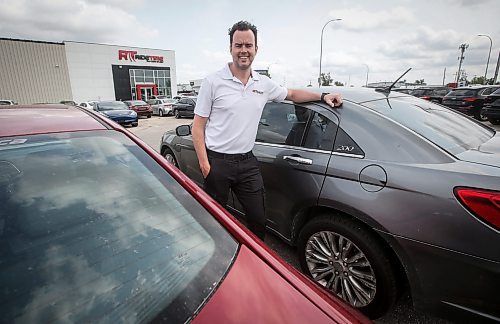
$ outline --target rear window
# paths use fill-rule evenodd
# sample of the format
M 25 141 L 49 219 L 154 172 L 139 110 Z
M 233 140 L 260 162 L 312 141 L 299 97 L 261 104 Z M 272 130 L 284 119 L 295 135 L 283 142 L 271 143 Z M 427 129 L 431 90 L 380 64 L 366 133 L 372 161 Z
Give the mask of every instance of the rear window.
M 128 104 L 133 105 L 146 105 L 146 102 L 141 100 L 134 100 L 136 101 L 131 101 L 127 102 Z
M 0 246 L 1 250 L 0 273 L 0 323 L 24 322 L 29 323 L 69 322 L 83 323 L 100 322 L 148 322 L 160 320 L 174 323 L 187 322 L 215 288 L 228 269 L 239 245 L 212 216 L 163 169 L 124 135 L 112 131 L 21 137 L 13 138 L 0 148 Z
M 405 126 L 449 152 L 455 154 L 477 147 L 494 136 L 495 132 L 479 123 L 449 109 L 431 102 L 412 97 L 396 97 L 389 100 L 380 100 L 363 103 L 363 105 L 368 107 Z
M 456 89 L 458 90 L 453 90 L 447 95 L 450 96 L 472 96 L 476 95 L 479 90 L 467 89 Z

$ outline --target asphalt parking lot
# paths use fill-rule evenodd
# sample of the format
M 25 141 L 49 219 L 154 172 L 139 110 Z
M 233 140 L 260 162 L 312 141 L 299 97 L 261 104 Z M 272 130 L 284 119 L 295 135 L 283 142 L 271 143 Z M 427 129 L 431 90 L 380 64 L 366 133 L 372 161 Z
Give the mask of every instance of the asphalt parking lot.
M 155 150 L 159 151 L 162 134 L 166 131 L 173 129 L 179 125 L 190 124 L 193 120 L 188 118 L 184 119 L 176 119 L 173 117 L 162 117 L 154 116 L 151 118 L 140 118 L 138 127 L 127 128 L 130 130 Z M 451 323 L 450 321 L 444 320 L 413 309 L 411 299 L 408 291 L 404 293 L 390 313 L 375 321 L 377 323 Z M 290 264 L 298 269 L 300 268 L 296 258 L 294 249 L 287 245 L 280 239 L 270 233 L 266 238 L 266 243 Z M 488 122 L 484 123 L 500 132 L 500 125 L 493 125 Z

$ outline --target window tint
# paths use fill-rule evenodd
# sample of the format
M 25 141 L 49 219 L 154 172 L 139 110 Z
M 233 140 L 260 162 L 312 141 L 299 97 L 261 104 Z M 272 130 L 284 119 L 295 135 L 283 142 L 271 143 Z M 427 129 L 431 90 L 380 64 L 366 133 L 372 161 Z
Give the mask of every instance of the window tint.
M 439 105 L 412 97 L 397 97 L 390 100 L 380 100 L 363 103 L 363 105 L 373 109 L 391 119 L 414 131 L 435 144 L 452 153 L 456 154 L 477 147 L 494 136 L 494 132 L 478 123 L 455 112 Z M 462 92 L 469 90 L 459 90 Z
M 484 95 L 488 95 L 491 94 L 497 89 L 499 88 L 492 87 L 491 88 L 487 88 L 480 94 Z
M 324 150 L 331 151 L 335 140 L 335 136 L 337 131 L 337 125 L 330 120 L 326 117 L 318 113 L 314 113 L 314 115 L 308 130 L 304 145 L 304 147 L 308 148 Z
M 256 141 L 275 144 L 281 144 L 293 146 L 300 146 L 311 114 L 310 110 L 301 106 L 285 103 L 280 103 L 268 102 L 264 108 L 259 124 Z
M 460 89 L 456 90 L 452 90 L 449 94 L 449 96 L 474 96 L 478 91 L 479 90 L 463 89 Z
M 1 290 L 0 309 L 0 323 L 26 322 L 37 323 L 72 322 L 78 323 L 101 322 L 151 322 L 161 313 L 162 318 L 174 323 L 190 322 L 190 318 L 207 298 L 227 271 L 238 248 L 237 244 L 219 223 L 184 189 L 148 155 L 123 134 L 110 131 L 71 133 L 13 138 L 17 144 L 0 146 L 0 284 Z

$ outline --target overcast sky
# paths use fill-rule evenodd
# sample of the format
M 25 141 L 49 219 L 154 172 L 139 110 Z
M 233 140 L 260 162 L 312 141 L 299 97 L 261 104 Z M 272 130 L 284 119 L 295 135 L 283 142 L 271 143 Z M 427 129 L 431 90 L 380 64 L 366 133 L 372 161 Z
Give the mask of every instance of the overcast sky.
M 0 37 L 50 41 L 79 41 L 170 50 L 175 50 L 178 83 L 185 83 L 190 80 L 203 78 L 209 73 L 219 69 L 230 60 L 228 29 L 237 21 L 246 19 L 257 26 L 259 51 L 253 65 L 254 69 L 270 69 L 271 76 L 280 83 L 290 87 L 299 87 L 318 83 L 321 30 L 326 22 L 335 18 L 343 19 L 328 24 L 324 31 L 323 42 L 322 71 L 331 73 L 333 79 L 349 85 L 360 86 L 365 84 L 367 73 L 369 82 L 394 80 L 408 68 L 414 68 L 403 78 L 410 82 L 422 79 L 428 84 L 442 84 L 444 74 L 446 83 L 454 81 L 458 66 L 459 46 L 463 43 L 469 44 L 462 67 L 470 78 L 484 75 L 490 44 L 488 37 L 478 37 L 477 34 L 488 34 L 493 42 L 487 77 L 493 77 L 500 48 L 500 0 L 323 0 L 259 0 L 245 1 L 223 0 L 198 1 L 192 0 L 0 0 Z

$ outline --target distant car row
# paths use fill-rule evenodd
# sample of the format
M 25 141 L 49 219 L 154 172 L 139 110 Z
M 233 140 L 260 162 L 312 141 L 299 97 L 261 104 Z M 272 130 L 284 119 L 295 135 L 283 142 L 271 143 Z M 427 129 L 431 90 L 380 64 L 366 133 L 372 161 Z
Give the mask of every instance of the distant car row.
M 500 95 L 500 85 L 482 85 L 478 86 L 461 87 L 453 89 L 446 87 L 421 87 L 414 89 L 395 89 L 395 91 L 411 95 L 433 102 L 438 103 L 471 116 L 478 120 L 483 121 L 489 120 L 492 124 L 496 125 L 500 124 L 500 102 L 497 102 Z

